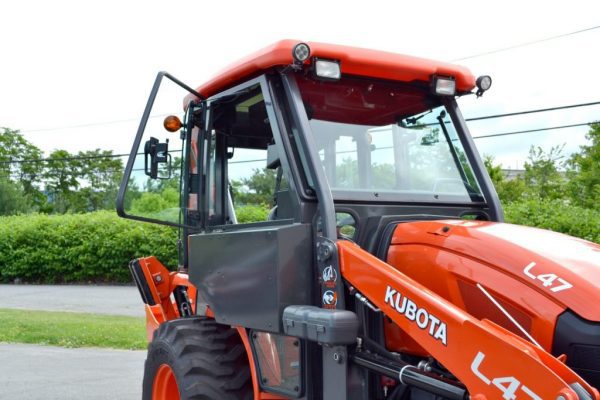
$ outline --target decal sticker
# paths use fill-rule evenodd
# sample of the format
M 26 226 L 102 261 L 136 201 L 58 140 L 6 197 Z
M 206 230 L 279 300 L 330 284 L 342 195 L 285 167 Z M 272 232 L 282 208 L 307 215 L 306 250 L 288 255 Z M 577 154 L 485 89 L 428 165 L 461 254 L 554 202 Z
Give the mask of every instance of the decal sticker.
M 337 295 L 334 291 L 330 290 L 326 290 L 323 295 L 322 300 L 324 307 L 325 308 L 335 308 L 335 307 L 337 303 Z
M 519 389 L 531 399 L 536 400 L 541 400 L 543 399 L 526 386 L 522 384 L 517 378 L 510 376 L 491 378 L 489 377 L 481 371 L 481 365 L 486 356 L 483 352 L 478 352 L 471 365 L 471 371 L 482 381 L 487 385 L 494 385 L 503 393 L 502 397 L 506 400 L 514 400 L 518 398 L 523 398 L 523 396 L 518 397 L 517 393 Z
M 323 282 L 327 288 L 334 288 L 337 280 L 337 273 L 335 269 L 334 269 L 332 265 L 327 266 L 329 267 L 324 268 L 322 275 Z
M 399 313 L 405 316 L 409 321 L 413 321 L 420 329 L 425 330 L 435 339 L 440 341 L 442 344 L 447 345 L 447 325 L 439 319 L 430 313 L 424 308 L 419 307 L 410 299 L 404 296 L 396 290 L 387 285 L 387 288 L 384 301 L 397 311 Z
M 572 288 L 573 286 L 572 284 L 552 273 L 544 273 L 536 275 L 532 270 L 536 265 L 536 262 L 532 262 L 526 266 L 523 271 L 525 275 L 534 280 L 538 280 L 542 283 L 544 287 L 549 287 L 551 292 L 558 292 Z

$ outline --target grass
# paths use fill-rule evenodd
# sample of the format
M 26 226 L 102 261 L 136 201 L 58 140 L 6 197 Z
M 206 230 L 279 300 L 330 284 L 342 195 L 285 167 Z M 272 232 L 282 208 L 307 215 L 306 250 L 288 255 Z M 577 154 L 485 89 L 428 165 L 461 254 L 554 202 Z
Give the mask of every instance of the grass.
M 134 350 L 147 348 L 145 322 L 144 318 L 63 312 L 34 311 L 26 310 L 0 309 L 0 342 L 52 345 L 72 348 L 83 347 L 97 347 Z

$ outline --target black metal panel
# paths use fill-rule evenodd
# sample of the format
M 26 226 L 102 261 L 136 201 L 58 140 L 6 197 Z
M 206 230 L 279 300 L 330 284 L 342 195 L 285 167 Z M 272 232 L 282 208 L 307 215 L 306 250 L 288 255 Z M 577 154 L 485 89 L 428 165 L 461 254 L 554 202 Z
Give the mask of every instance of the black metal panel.
M 310 224 L 294 224 L 285 226 L 274 226 L 236 231 L 193 235 L 189 237 L 190 265 L 190 280 L 199 290 L 199 301 L 208 304 L 215 315 L 218 322 L 278 333 L 283 333 L 281 321 L 282 312 L 286 306 L 294 304 L 311 304 L 311 289 L 314 285 L 313 272 L 312 234 Z
M 590 384 L 596 388 L 600 388 L 600 322 L 594 322 L 583 319 L 573 312 L 568 309 L 558 318 L 555 331 L 552 353 L 556 356 L 563 354 L 567 355 L 567 359 L 566 364 L 570 367 Z
M 136 259 L 130 262 L 129 267 L 130 271 L 144 303 L 152 306 L 156 304 L 156 303 L 153 297 L 147 281 L 145 277 L 138 259 Z

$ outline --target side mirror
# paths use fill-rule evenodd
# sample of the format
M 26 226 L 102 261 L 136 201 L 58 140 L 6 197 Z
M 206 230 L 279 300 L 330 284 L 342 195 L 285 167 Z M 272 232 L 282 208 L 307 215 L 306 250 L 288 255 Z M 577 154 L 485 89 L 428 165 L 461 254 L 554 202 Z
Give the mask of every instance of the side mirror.
M 144 168 L 145 174 L 153 179 L 169 179 L 171 176 L 171 166 L 172 158 L 168 151 L 168 138 L 165 143 L 160 143 L 158 139 L 152 137 L 146 141 L 144 148 Z M 159 176 L 159 164 L 166 164 L 166 171 L 164 169 L 160 172 L 167 172 L 166 175 Z

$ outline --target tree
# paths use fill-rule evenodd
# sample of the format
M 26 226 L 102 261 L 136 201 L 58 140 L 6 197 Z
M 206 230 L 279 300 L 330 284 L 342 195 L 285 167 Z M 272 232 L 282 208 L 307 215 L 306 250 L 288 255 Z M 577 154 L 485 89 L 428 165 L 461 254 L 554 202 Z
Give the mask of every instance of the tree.
M 484 155 L 483 161 L 489 175 L 493 183 L 498 191 L 499 186 L 504 182 L 504 175 L 502 171 L 502 166 L 499 164 L 494 166 L 494 157 L 489 155 Z
M 515 179 L 509 180 L 505 179 L 501 164 L 494 165 L 494 158 L 488 155 L 484 157 L 484 164 L 494 185 L 501 203 L 506 204 L 514 202 L 523 199 L 526 191 L 526 187 L 522 177 L 516 177 Z
M 248 178 L 244 178 L 239 181 L 233 180 L 231 183 L 233 195 L 236 204 L 243 205 L 251 204 L 272 206 L 276 177 L 276 170 L 264 168 L 262 169 L 254 169 L 254 172 L 252 176 Z
M 0 215 L 12 215 L 27 212 L 29 208 L 28 202 L 23 200 L 26 196 L 22 188 L 18 184 L 11 181 L 4 176 L 0 175 Z
M 540 147 L 531 146 L 529 153 L 529 162 L 524 163 L 525 171 L 523 177 L 524 182 L 527 188 L 527 193 L 531 196 L 543 199 L 555 199 L 563 197 L 565 193 L 566 180 L 563 175 L 559 172 L 559 168 L 564 164 L 560 161 L 563 157 L 562 152 L 565 145 L 552 147 L 547 153 Z
M 77 170 L 77 177 L 81 186 L 76 196 L 77 211 L 94 211 L 104 209 L 112 209 L 114 207 L 119 185 L 123 175 L 123 167 L 121 159 L 113 157 L 113 152 L 110 150 L 103 150 L 98 149 L 90 151 L 80 151 L 77 155 L 78 160 L 76 164 Z
M 587 139 L 591 141 L 591 145 L 580 146 L 580 152 L 572 155 L 567 164 L 571 168 L 567 173 L 569 180 L 568 188 L 569 193 L 574 203 L 584 207 L 600 210 L 600 123 L 595 123 L 590 126 L 590 130 L 586 136 Z
M 64 213 L 68 211 L 74 211 L 75 192 L 79 188 L 80 184 L 77 178 L 79 163 L 72 159 L 72 155 L 65 150 L 55 150 L 49 155 L 47 165 L 44 171 L 43 176 L 45 184 L 45 190 L 48 197 L 48 202 L 51 206 L 50 211 L 57 213 Z
M 45 200 L 39 188 L 39 178 L 42 171 L 41 150 L 26 140 L 18 130 L 2 127 L 0 130 L 0 174 L 3 174 L 4 178 L 15 183 L 19 183 L 20 189 L 26 196 L 28 202 L 32 202 L 39 206 Z

